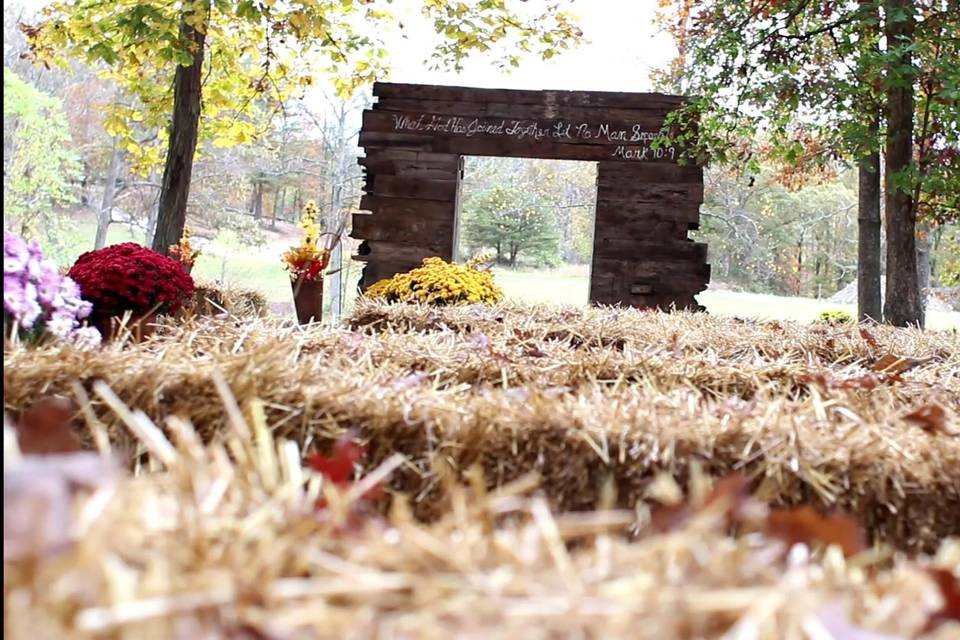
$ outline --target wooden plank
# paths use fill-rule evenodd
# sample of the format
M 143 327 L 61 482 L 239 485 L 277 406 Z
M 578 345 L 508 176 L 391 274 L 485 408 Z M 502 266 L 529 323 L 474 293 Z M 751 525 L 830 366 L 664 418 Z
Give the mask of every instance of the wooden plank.
M 599 238 L 595 241 L 593 249 L 594 255 L 603 258 L 610 258 L 632 260 L 688 260 L 705 262 L 707 255 L 707 244 L 678 240 L 640 242 L 632 239 L 608 238 Z
M 381 175 L 403 176 L 409 178 L 421 178 L 431 180 L 456 180 L 458 173 L 456 164 L 424 162 L 416 160 L 401 160 L 371 159 L 364 158 L 359 164 L 365 168 L 367 172 L 374 172 Z
M 593 122 L 574 122 L 558 118 L 532 118 L 516 119 L 496 117 L 484 118 L 441 115 L 418 112 L 396 112 L 372 110 L 364 110 L 362 117 L 362 132 L 370 133 L 404 134 L 417 137 L 426 136 L 430 139 L 462 138 L 473 139 L 503 139 L 518 144 L 529 142 L 565 144 L 649 146 L 650 141 L 659 135 L 661 120 L 657 118 L 644 120 L 639 119 L 615 120 L 605 117 Z
M 636 217 L 627 223 L 617 224 L 596 224 L 594 237 L 599 239 L 608 238 L 618 238 L 643 241 L 667 239 L 686 240 L 688 232 L 688 224 L 684 221 L 652 219 L 653 218 Z
M 374 177 L 372 181 L 368 179 L 365 189 L 367 193 L 371 195 L 398 198 L 406 198 L 424 200 L 436 200 L 448 202 L 454 201 L 456 196 L 457 183 L 455 179 L 441 180 L 414 178 L 409 178 L 402 176 L 379 175 Z
M 562 105 L 527 104 L 486 102 L 463 102 L 428 100 L 398 99 L 382 99 L 372 107 L 374 111 L 388 113 L 397 112 L 411 114 L 428 114 L 446 117 L 457 116 L 468 119 L 479 118 L 485 119 L 500 118 L 511 120 L 560 120 L 577 123 L 623 122 L 627 121 L 645 124 L 656 130 L 660 129 L 665 118 L 673 109 L 669 108 L 637 109 L 604 107 L 598 108 L 590 108 Z
M 425 238 L 453 236 L 454 221 L 452 217 L 444 219 L 429 219 L 418 216 L 389 216 L 381 212 L 377 214 L 354 214 L 352 218 L 352 227 L 351 238 L 379 241 L 392 241 L 410 244 L 418 243 Z
M 365 157 L 358 159 L 358 164 L 365 168 L 368 172 L 393 175 L 410 175 L 419 172 L 436 172 L 444 177 L 434 179 L 452 179 L 456 177 L 459 164 L 459 156 L 450 154 L 435 154 L 426 152 L 392 148 L 388 148 L 375 151 Z
M 590 106 L 653 108 L 660 105 L 667 107 L 675 107 L 684 103 L 687 97 L 658 93 L 640 93 L 584 91 L 532 90 L 497 89 L 378 82 L 374 84 L 373 95 L 379 98 L 422 99 L 449 101 L 484 102 L 500 102 L 530 104 L 548 104 Z
M 427 135 L 367 131 L 360 134 L 360 145 L 368 150 L 395 148 L 462 155 L 513 157 L 619 162 L 639 164 L 650 163 L 676 163 L 669 154 L 656 158 L 647 147 L 634 145 L 572 144 L 527 140 L 518 141 L 500 138 L 438 138 Z M 678 156 L 680 152 L 675 150 L 673 156 Z
M 612 272 L 605 274 L 599 274 L 600 278 L 597 283 L 603 283 L 597 290 L 604 290 L 610 293 L 626 296 L 641 295 L 658 295 L 682 293 L 693 293 L 701 291 L 707 286 L 707 279 L 697 277 L 672 275 L 661 275 L 657 277 L 645 278 L 638 278 Z
M 635 219 L 666 220 L 682 221 L 692 225 L 698 223 L 700 218 L 699 204 L 686 204 L 678 202 L 670 203 L 669 207 L 662 203 L 598 200 L 596 206 L 596 219 L 606 225 L 612 225 L 629 223 Z
M 598 256 L 594 256 L 591 269 L 591 273 L 614 273 L 629 278 L 640 280 L 654 278 L 661 276 L 691 276 L 694 280 L 710 277 L 710 265 L 704 261 L 686 259 L 682 260 L 628 260 Z
M 416 217 L 434 220 L 453 220 L 455 215 L 455 203 L 451 201 L 430 200 L 406 198 L 398 198 L 374 195 L 365 195 L 361 198 L 360 210 L 369 211 L 377 215 L 408 218 Z
M 698 166 L 674 164 L 652 163 L 646 163 L 598 162 L 597 173 L 598 185 L 611 186 L 621 183 L 669 183 L 673 184 L 684 183 L 692 183 L 703 184 L 703 168 Z
M 365 255 L 358 255 L 354 258 L 371 263 L 384 261 L 408 263 L 412 262 L 419 264 L 424 258 L 437 256 L 449 261 L 452 260 L 453 245 L 451 236 L 441 238 L 422 238 L 416 243 L 404 243 L 388 241 L 367 241 L 368 251 Z
M 597 200 L 654 203 L 670 202 L 693 203 L 702 203 L 704 195 L 704 188 L 702 184 L 696 183 L 621 183 L 598 185 Z

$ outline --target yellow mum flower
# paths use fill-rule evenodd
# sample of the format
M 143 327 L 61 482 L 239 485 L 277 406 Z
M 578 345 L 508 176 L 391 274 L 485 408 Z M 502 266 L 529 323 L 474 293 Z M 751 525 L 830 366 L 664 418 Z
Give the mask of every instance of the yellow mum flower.
M 450 264 L 438 257 L 430 257 L 423 260 L 422 266 L 409 271 L 375 283 L 366 290 L 366 297 L 373 299 L 380 299 L 390 302 L 400 302 L 415 301 L 440 305 L 474 303 L 495 303 L 502 299 L 502 291 L 495 285 L 491 272 L 480 269 L 484 261 L 472 260 L 467 265 Z

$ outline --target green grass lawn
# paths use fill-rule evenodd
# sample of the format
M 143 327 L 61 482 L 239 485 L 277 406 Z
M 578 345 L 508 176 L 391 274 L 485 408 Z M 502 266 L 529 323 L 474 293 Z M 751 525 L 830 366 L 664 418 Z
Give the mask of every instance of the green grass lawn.
M 198 259 L 193 271 L 194 277 L 261 291 L 272 305 L 292 305 L 292 296 L 288 278 L 281 265 L 278 249 L 258 249 L 244 246 L 228 236 L 209 245 Z M 842 310 L 855 313 L 855 306 L 831 303 L 821 300 L 719 290 L 708 290 L 697 297 L 710 313 L 721 316 L 737 316 L 747 318 L 811 322 L 824 310 Z M 547 270 L 521 270 L 495 269 L 495 279 L 502 288 L 507 299 L 532 303 L 583 305 L 587 303 L 589 292 L 589 269 L 586 265 Z M 72 262 L 81 252 L 91 249 L 95 228 L 94 223 L 80 222 L 76 232 L 66 239 L 66 263 Z M 960 329 L 960 313 L 929 312 L 926 326 L 931 329 Z M 110 244 L 127 241 L 142 241 L 142 235 L 130 232 L 127 226 L 112 225 L 108 237 Z M 344 275 L 348 282 L 357 282 L 362 265 L 354 263 Z M 350 286 L 345 301 L 345 311 L 352 305 L 355 294 Z
M 788 320 L 807 323 L 815 320 L 821 312 L 829 310 L 843 310 L 856 314 L 856 306 L 832 303 L 825 300 L 779 296 L 720 290 L 707 290 L 696 298 L 712 314 L 720 316 L 736 316 L 755 319 Z M 502 288 L 507 299 L 538 303 L 551 303 L 581 305 L 587 303 L 589 292 L 588 270 L 575 267 L 549 271 L 524 271 L 496 270 L 495 279 Z M 960 329 L 960 313 L 928 312 L 927 329 Z

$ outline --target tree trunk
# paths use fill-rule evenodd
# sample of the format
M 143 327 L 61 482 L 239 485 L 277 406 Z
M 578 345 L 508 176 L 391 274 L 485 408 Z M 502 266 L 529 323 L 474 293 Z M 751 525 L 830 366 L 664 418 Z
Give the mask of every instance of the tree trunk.
M 804 241 L 802 233 L 797 241 L 797 258 L 796 256 L 797 273 L 794 286 L 794 295 L 800 298 L 802 291 L 803 269 L 803 247 Z
M 858 258 L 857 269 L 858 319 L 882 322 L 881 213 L 881 190 L 880 125 L 881 118 L 880 107 L 871 98 L 867 98 L 864 105 L 864 113 L 868 115 L 868 140 L 867 155 L 861 158 L 858 167 Z M 869 39 L 870 53 L 879 54 L 879 7 L 870 0 L 860 0 L 861 10 L 865 12 L 863 16 L 863 29 Z M 871 79 L 864 68 L 865 64 L 861 61 L 861 80 L 866 83 Z
M 194 48 L 192 65 L 188 66 L 177 66 L 174 82 L 174 106 L 158 212 L 157 228 L 153 238 L 152 248 L 156 251 L 166 254 L 168 247 L 180 240 L 186 221 L 187 206 L 201 111 L 202 66 L 204 58 L 205 26 L 202 31 L 188 24 L 187 18 L 195 13 L 186 13 L 181 17 L 180 38 Z M 209 2 L 194 9 L 198 13 L 202 12 L 203 24 L 208 20 Z
M 859 186 L 858 201 L 858 269 L 857 273 L 858 315 L 859 321 L 870 320 L 880 322 L 882 318 L 881 279 L 881 255 L 880 156 L 879 151 L 874 151 L 861 161 L 858 171 Z M 879 136 L 878 123 L 875 119 L 870 128 L 871 137 L 875 139 Z
M 270 228 L 275 230 L 277 219 L 282 216 L 284 208 L 284 202 L 286 194 L 286 187 L 278 187 L 276 192 L 275 197 L 271 220 Z
M 263 199 L 264 185 L 262 181 L 258 181 L 255 187 L 252 212 L 254 219 L 259 221 L 262 217 L 263 207 Z
M 150 204 L 150 207 L 145 228 L 145 233 L 144 246 L 152 246 L 153 239 L 155 234 L 158 216 L 159 194 L 158 192 L 155 200 Z M 155 181 L 156 177 L 155 172 L 151 171 L 151 181 Z
M 917 237 L 917 257 L 918 285 L 920 297 L 921 319 L 921 325 L 925 322 L 927 303 L 930 291 L 932 270 L 932 250 L 933 246 L 932 237 L 934 230 L 932 225 L 924 222 L 920 224 L 920 228 Z
M 119 174 L 121 163 L 122 151 L 119 146 L 117 138 L 113 138 L 113 143 L 110 166 L 106 178 L 101 206 L 98 213 L 94 249 L 100 249 L 106 245 L 108 229 L 112 218 L 112 212 L 116 191 L 116 184 Z
M 886 208 L 887 258 L 886 291 L 884 306 L 885 321 L 896 326 L 921 325 L 922 319 L 917 268 L 916 239 L 916 215 L 913 208 L 910 190 L 896 186 L 897 181 L 909 167 L 912 159 L 915 73 L 910 52 L 905 46 L 913 42 L 915 27 L 913 0 L 886 0 L 885 11 L 887 18 L 885 28 L 888 50 L 895 47 L 904 49 L 892 58 L 887 69 L 887 134 L 885 196 Z M 902 19 L 896 19 L 902 11 L 907 15 Z

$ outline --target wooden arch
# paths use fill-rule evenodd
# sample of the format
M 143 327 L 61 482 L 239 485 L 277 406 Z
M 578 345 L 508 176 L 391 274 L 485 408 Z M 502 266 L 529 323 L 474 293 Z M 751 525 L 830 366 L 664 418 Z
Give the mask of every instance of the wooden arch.
M 664 308 L 698 308 L 694 296 L 705 289 L 710 277 L 706 245 L 689 240 L 687 231 L 698 228 L 703 191 L 703 167 L 678 165 L 675 149 L 652 149 L 650 144 L 668 113 L 682 105 L 682 97 L 660 94 L 511 90 L 382 83 L 374 86 L 375 105 L 364 113 L 359 142 L 366 155 L 358 161 L 365 169 L 365 186 L 360 208 L 364 211 L 353 216 L 352 237 L 363 240 L 356 259 L 366 262 L 360 288 L 419 265 L 424 257 L 454 258 L 463 155 L 585 160 L 597 162 L 597 195 L 590 293 L 591 303 Z

